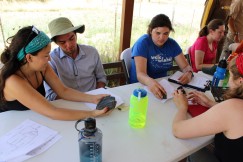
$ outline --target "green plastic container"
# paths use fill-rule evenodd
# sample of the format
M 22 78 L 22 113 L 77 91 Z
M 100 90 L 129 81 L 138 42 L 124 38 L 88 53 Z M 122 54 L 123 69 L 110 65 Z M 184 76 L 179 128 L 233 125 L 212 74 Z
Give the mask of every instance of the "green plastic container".
M 129 117 L 129 125 L 133 128 L 142 128 L 145 126 L 146 122 L 147 112 L 148 102 L 148 98 L 146 90 L 138 88 L 140 89 L 134 89 L 133 93 L 130 98 L 130 102 Z

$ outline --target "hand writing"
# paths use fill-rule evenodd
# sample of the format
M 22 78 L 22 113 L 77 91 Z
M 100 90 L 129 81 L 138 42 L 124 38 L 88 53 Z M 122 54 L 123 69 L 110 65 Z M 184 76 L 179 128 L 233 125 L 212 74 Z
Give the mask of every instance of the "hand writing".
M 202 106 L 211 107 L 210 102 L 211 104 L 211 100 L 202 92 L 196 91 L 192 91 L 191 93 L 190 91 L 188 98 L 191 99 L 192 103 L 196 103 L 202 105 Z
M 163 99 L 164 97 L 165 95 L 166 97 L 166 92 L 164 88 L 155 80 L 151 81 L 151 82 L 148 86 L 149 90 L 153 93 L 155 97 L 159 99 Z
M 192 78 L 192 73 L 190 72 L 185 72 L 187 73 L 183 73 L 178 79 L 181 84 L 186 84 L 190 82 Z
M 173 100 L 177 107 L 178 108 L 187 110 L 188 108 L 188 100 L 186 96 L 182 91 L 181 88 L 180 90 L 176 90 L 173 94 Z

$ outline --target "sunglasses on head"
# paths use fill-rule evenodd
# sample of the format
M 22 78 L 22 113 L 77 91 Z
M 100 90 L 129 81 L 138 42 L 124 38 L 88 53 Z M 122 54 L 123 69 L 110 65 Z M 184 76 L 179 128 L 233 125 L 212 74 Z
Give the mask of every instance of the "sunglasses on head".
M 27 54 L 25 49 L 29 42 L 30 42 L 30 38 L 35 34 L 34 38 L 35 37 L 41 32 L 34 26 L 32 26 L 32 28 L 31 33 L 30 33 L 24 46 L 23 49 L 25 56 Z

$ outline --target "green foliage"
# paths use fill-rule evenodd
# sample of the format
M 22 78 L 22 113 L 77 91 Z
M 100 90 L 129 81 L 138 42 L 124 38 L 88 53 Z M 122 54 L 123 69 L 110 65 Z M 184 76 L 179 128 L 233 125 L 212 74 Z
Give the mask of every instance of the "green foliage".
M 72 21 L 74 25 L 85 24 L 85 32 L 78 35 L 78 42 L 96 47 L 100 54 L 102 62 L 105 63 L 115 61 L 119 59 L 119 50 L 120 34 L 121 20 L 122 0 L 76 0 L 71 3 L 71 1 L 60 1 L 44 0 L 20 1 L 0 1 L 1 9 L 0 7 L 2 24 L 5 38 L 6 39 L 16 33 L 19 28 L 29 25 L 34 25 L 39 29 L 50 35 L 47 24 L 53 19 L 62 16 L 67 17 Z M 172 11 L 169 7 L 173 6 L 175 2 L 180 2 L 175 0 L 171 1 L 160 0 L 152 1 L 139 1 L 135 1 L 135 3 L 130 46 L 133 46 L 134 42 L 142 35 L 146 33 L 148 25 L 151 19 L 155 14 L 152 15 L 152 11 L 158 8 L 160 12 L 167 12 L 159 8 L 165 7 L 169 9 L 167 14 L 170 16 Z M 198 28 L 189 23 L 181 23 L 174 20 L 174 25 L 175 33 L 171 33 L 171 37 L 175 39 L 184 50 L 191 44 L 192 44 L 196 37 L 198 32 Z M 2 38 L 0 35 L 0 51 L 2 51 L 4 46 Z M 149 13 L 152 16 L 148 16 Z M 52 46 L 53 49 L 55 46 Z

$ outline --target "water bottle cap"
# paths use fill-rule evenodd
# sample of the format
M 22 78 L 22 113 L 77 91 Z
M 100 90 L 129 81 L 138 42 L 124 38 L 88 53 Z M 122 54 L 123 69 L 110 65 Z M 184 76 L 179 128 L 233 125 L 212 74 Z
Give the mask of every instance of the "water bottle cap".
M 225 68 L 227 68 L 227 62 L 225 58 L 221 60 L 220 61 L 218 65 L 218 67 Z
M 143 89 L 139 88 L 137 90 L 136 88 L 133 92 L 133 95 L 137 97 L 139 97 L 139 92 L 141 96 L 140 97 L 142 98 L 147 96 L 147 91 Z
M 85 118 L 85 123 L 84 134 L 85 136 L 89 136 L 93 134 L 95 131 L 96 133 L 97 128 L 96 127 L 96 120 L 93 118 L 87 118 L 86 120 Z
M 78 124 L 82 121 L 84 121 L 84 125 L 85 125 L 84 131 L 89 133 L 93 133 L 97 130 L 96 125 L 96 120 L 93 118 L 85 118 L 87 119 L 82 119 L 78 120 L 75 124 L 75 128 L 79 133 L 80 131 L 78 128 Z
M 93 118 L 87 118 L 85 121 L 85 129 L 95 129 L 96 127 L 96 120 Z

